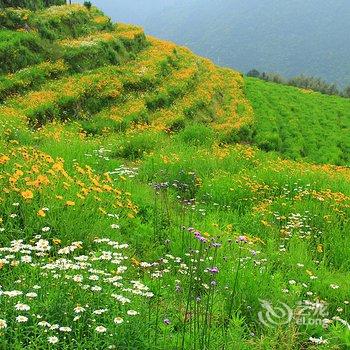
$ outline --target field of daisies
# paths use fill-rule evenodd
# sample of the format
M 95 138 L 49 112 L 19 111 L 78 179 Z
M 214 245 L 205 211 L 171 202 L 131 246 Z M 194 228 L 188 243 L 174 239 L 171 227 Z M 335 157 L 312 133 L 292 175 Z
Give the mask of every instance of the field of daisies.
M 222 68 L 182 47 L 147 36 L 137 27 L 113 23 L 97 9 L 76 5 L 64 5 L 36 11 L 9 8 L 0 12 L 0 258 L 0 350 L 83 349 L 163 350 L 350 349 L 350 167 L 288 159 L 277 152 L 265 152 L 253 144 L 256 109 L 262 109 L 260 81 L 247 80 L 237 72 Z M 330 105 L 337 99 L 338 117 L 347 110 L 347 100 L 265 83 L 273 89 L 288 89 L 311 109 L 321 102 Z M 345 141 L 347 132 L 345 127 L 336 131 Z

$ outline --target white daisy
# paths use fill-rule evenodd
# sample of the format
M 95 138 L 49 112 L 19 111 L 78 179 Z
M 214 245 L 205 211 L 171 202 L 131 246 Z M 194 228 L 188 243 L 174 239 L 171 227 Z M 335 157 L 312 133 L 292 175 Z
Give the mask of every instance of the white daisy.
M 52 336 L 48 338 L 48 342 L 51 344 L 55 344 L 59 341 L 58 337 L 54 336 Z
M 107 330 L 105 327 L 101 326 L 98 326 L 94 329 L 99 333 L 105 333 Z
M 129 316 L 135 316 L 139 314 L 140 313 L 134 310 L 128 310 L 127 313 Z
M 5 320 L 1 319 L 0 320 L 0 329 L 4 329 L 7 328 L 7 322 Z
M 78 306 L 74 308 L 74 312 L 77 313 L 81 313 L 87 310 L 83 307 L 79 306 Z
M 114 318 L 114 323 L 119 324 L 123 323 L 124 319 L 123 321 L 123 318 L 119 317 L 115 317 L 117 318 Z
M 26 304 L 18 303 L 15 305 L 15 309 L 19 311 L 28 311 L 30 310 L 30 306 Z
M 24 323 L 28 321 L 28 317 L 24 316 L 20 316 L 22 315 L 16 317 L 16 321 L 19 323 Z

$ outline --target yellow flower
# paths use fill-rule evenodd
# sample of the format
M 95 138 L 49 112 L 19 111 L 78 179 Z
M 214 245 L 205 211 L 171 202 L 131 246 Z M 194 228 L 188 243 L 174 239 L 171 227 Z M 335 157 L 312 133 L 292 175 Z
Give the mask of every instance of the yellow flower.
M 45 217 L 46 215 L 45 211 L 41 209 L 37 212 L 37 216 L 40 217 Z
M 137 259 L 133 257 L 132 259 L 131 257 L 131 261 L 134 266 L 140 266 L 140 261 Z
M 64 170 L 64 167 L 62 162 L 58 162 L 54 164 L 53 163 L 52 169 L 55 171 L 59 172 Z
M 75 206 L 75 202 L 73 201 L 67 201 L 66 204 L 66 206 Z
M 21 194 L 24 199 L 32 199 L 33 197 L 33 192 L 29 190 L 25 190 L 27 191 L 22 191 Z
M 99 207 L 99 211 L 103 214 L 106 215 L 107 214 L 106 210 L 102 209 L 104 208 Z
M 0 156 L 0 164 L 4 164 L 8 162 L 10 158 L 8 156 L 4 155 Z
M 61 241 L 60 239 L 54 239 L 52 240 L 53 244 L 58 245 L 62 242 Z

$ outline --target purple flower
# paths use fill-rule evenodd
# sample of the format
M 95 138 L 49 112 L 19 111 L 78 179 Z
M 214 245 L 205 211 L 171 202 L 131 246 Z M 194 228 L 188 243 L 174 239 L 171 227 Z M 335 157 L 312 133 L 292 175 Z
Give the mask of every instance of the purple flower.
M 248 243 L 248 238 L 245 236 L 242 235 L 238 237 L 236 241 L 238 243 L 242 243 L 240 242 L 244 243 Z
M 212 267 L 207 270 L 212 274 L 216 274 L 220 272 L 219 271 L 218 267 Z
M 167 318 L 163 320 L 164 324 L 166 325 L 170 325 L 171 323 L 170 319 L 167 319 Z

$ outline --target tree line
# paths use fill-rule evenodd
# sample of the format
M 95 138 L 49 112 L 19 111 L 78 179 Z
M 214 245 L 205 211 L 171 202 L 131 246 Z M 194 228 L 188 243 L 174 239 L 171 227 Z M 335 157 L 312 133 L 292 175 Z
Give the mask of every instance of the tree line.
M 32 10 L 42 9 L 42 8 L 51 6 L 56 5 L 62 5 L 66 3 L 66 0 L 0 0 L 0 8 L 15 7 L 28 8 Z
M 350 86 L 343 89 L 340 89 L 337 85 L 333 83 L 329 83 L 320 78 L 311 76 L 307 76 L 302 74 L 298 76 L 289 79 L 284 77 L 277 73 L 269 72 L 260 72 L 255 69 L 251 69 L 247 74 L 247 76 L 262 79 L 262 80 L 276 83 L 280 84 L 293 86 L 304 89 L 312 90 L 323 94 L 330 95 L 335 95 L 343 97 L 350 98 Z
M 8 7 L 12 7 L 17 8 L 17 7 L 26 8 L 33 10 L 36 10 L 56 5 L 72 4 L 72 0 L 0 0 L 0 9 L 2 8 L 3 9 Z M 84 5 L 89 9 L 90 9 L 92 5 L 90 1 L 84 1 Z

